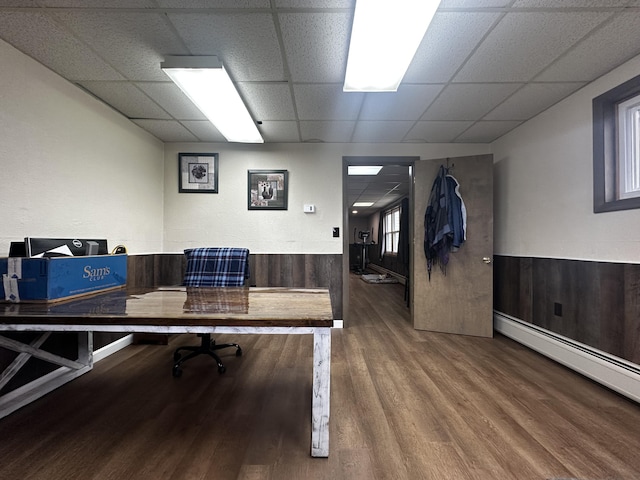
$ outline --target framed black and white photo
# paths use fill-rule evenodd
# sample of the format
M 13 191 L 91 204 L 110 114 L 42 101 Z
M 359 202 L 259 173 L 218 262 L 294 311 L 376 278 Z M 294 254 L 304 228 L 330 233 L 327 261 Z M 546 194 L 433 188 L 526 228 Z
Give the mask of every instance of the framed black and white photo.
M 179 193 L 218 193 L 218 153 L 179 153 Z
M 287 210 L 288 170 L 248 170 L 248 210 Z

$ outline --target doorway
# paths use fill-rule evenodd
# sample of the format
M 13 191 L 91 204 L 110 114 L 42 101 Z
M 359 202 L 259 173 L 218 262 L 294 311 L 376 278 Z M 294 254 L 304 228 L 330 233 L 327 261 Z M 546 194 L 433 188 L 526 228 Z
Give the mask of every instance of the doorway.
M 407 260 L 406 272 L 398 271 L 393 261 L 395 254 L 386 254 L 387 261 L 380 261 L 380 216 L 385 210 L 399 206 L 403 199 L 409 199 L 406 203 L 410 209 L 412 204 L 413 176 L 414 163 L 420 159 L 414 156 L 344 156 L 343 161 L 343 311 L 344 326 L 348 326 L 349 302 L 350 293 L 349 278 L 356 269 L 361 273 L 374 276 L 387 277 L 391 280 L 397 277 L 399 282 L 405 281 L 402 277 L 411 278 L 411 262 Z M 362 175 L 349 175 L 349 166 L 378 166 L 383 167 L 376 174 Z M 412 238 L 411 214 L 408 214 L 408 239 Z M 366 205 L 353 207 L 356 202 Z
M 344 324 L 348 326 L 349 304 L 349 244 L 350 234 L 349 213 L 350 209 L 348 188 L 351 182 L 348 173 L 349 165 L 411 165 L 409 196 L 410 263 L 408 276 L 410 289 L 408 300 L 413 327 L 421 330 L 489 337 L 493 336 L 493 194 L 492 155 L 462 157 L 427 160 L 421 160 L 417 157 L 343 157 L 343 296 L 343 312 Z M 432 187 L 440 169 L 446 164 L 448 174 L 455 172 L 467 207 L 467 226 L 469 234 L 459 251 L 451 254 L 452 259 L 445 271 L 429 274 L 423 245 L 424 235 L 423 224 L 425 211 Z

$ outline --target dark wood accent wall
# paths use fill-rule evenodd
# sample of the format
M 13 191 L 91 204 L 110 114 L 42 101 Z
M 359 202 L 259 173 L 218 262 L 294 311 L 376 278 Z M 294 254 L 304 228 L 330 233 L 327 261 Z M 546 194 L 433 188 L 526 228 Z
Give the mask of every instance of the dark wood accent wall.
M 342 286 L 343 285 L 342 254 L 251 254 L 250 259 L 250 269 L 251 273 L 250 284 L 259 287 L 272 287 L 329 288 L 334 319 L 343 319 L 343 311 Z
M 317 287 L 328 288 L 330 292 L 335 319 L 342 319 L 342 254 L 250 254 L 250 272 L 249 285 L 261 287 L 289 287 L 312 288 Z M 148 255 L 129 255 L 128 260 L 128 286 L 156 286 L 179 285 L 182 281 L 186 264 L 185 256 L 181 254 L 152 254 Z
M 525 257 L 494 256 L 494 309 L 634 363 L 640 365 L 640 265 L 636 264 Z
M 132 287 L 150 287 L 179 285 L 182 283 L 186 266 L 186 257 L 182 254 L 148 254 L 146 255 L 129 255 L 127 267 L 127 286 Z

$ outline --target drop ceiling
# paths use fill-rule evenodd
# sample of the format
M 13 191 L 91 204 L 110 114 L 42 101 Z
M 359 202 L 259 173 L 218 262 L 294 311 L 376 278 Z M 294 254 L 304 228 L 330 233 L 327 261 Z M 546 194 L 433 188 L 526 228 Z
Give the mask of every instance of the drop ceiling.
M 386 207 L 396 204 L 409 195 L 411 180 L 410 166 L 404 165 L 391 165 L 384 165 L 377 175 L 348 176 L 346 187 L 350 216 L 366 217 Z M 366 207 L 350 207 L 356 202 L 373 202 L 373 205 Z M 352 213 L 356 210 L 357 214 Z
M 213 142 L 225 141 L 158 68 L 166 55 L 216 55 L 222 60 L 235 82 L 266 142 L 457 142 L 491 142 L 640 52 L 640 0 L 443 0 L 433 21 L 397 93 L 347 93 L 341 92 L 355 0 L 0 0 L 0 38 L 106 103 L 164 142 Z

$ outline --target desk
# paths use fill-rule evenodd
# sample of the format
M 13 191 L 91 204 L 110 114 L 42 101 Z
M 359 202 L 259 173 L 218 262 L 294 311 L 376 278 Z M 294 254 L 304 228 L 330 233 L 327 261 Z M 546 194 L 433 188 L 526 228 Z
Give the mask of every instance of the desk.
M 8 393 L 0 408 L 10 412 L 93 368 L 91 331 L 118 332 L 245 334 L 312 334 L 314 338 L 313 364 L 311 456 L 327 458 L 329 451 L 331 329 L 333 323 L 330 297 L 327 289 L 261 288 L 178 288 L 122 290 L 79 298 L 65 302 L 45 303 L 0 304 L 0 331 L 41 331 L 45 333 L 28 345 L 0 336 L 0 346 L 19 352 L 18 356 L 0 377 L 0 386 L 6 383 L 32 355 L 61 366 L 62 372 L 47 385 L 40 381 L 35 393 Z M 54 331 L 85 332 L 87 336 L 80 335 L 78 360 L 71 360 L 56 356 L 39 349 L 49 333 Z M 167 371 L 167 381 L 174 381 Z

